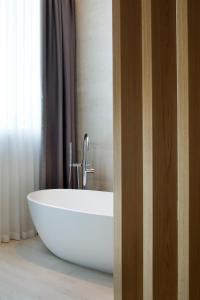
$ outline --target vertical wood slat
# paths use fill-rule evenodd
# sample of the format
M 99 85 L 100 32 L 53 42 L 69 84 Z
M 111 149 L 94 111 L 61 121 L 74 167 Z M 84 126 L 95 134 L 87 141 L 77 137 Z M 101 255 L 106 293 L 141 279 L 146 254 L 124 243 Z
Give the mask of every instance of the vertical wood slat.
M 115 160 L 115 168 L 121 172 L 115 179 L 115 183 L 118 183 L 117 177 L 121 179 L 121 196 L 118 188 L 116 201 L 121 202 L 121 214 L 117 211 L 115 217 L 121 223 L 122 239 L 120 242 L 115 239 L 116 244 L 122 242 L 121 254 L 122 264 L 122 276 L 121 280 L 122 288 L 121 295 L 115 295 L 119 300 L 121 296 L 123 300 L 129 299 L 142 300 L 143 296 L 143 214 L 142 183 L 142 47 L 141 24 L 141 0 L 133 1 L 129 0 L 125 2 L 121 0 L 113 0 L 114 12 L 119 14 L 120 19 L 118 25 L 115 22 L 114 31 L 114 38 L 117 44 L 116 34 L 120 34 L 120 50 L 114 49 L 115 63 L 115 67 L 120 74 L 118 72 L 118 79 L 114 76 L 114 89 L 118 99 L 114 99 L 114 106 L 116 100 L 118 109 L 116 113 L 118 117 L 115 118 L 114 125 L 119 126 L 118 122 L 120 122 L 121 135 L 120 139 L 115 140 L 117 144 L 121 142 L 119 149 L 121 152 L 121 160 L 122 162 L 121 169 L 117 167 L 121 163 Z M 118 281 L 120 285 L 120 276 L 117 275 Z M 117 84 L 120 84 L 120 92 L 118 89 Z M 119 158 L 117 152 L 115 158 Z M 116 206 L 120 207 L 120 202 Z M 119 255 L 116 259 L 120 260 Z
M 114 178 L 115 224 L 115 300 L 143 300 L 143 176 L 142 151 L 143 147 L 142 132 L 142 47 L 141 8 L 141 0 L 113 0 L 113 16 L 115 19 L 113 23 L 114 69 L 114 164 Z
M 122 124 L 121 115 L 121 41 L 120 28 L 121 24 L 120 17 L 121 0 L 113 0 L 113 88 L 113 116 L 114 154 L 114 300 L 122 300 L 122 176 L 122 161 L 121 128 L 121 122 Z
M 200 275 L 200 15 L 199 17 L 200 9 L 200 1 L 190 0 L 188 3 L 188 35 L 189 69 L 189 145 L 189 179 L 190 189 L 189 194 L 190 198 L 189 207 L 189 222 L 190 226 L 189 231 L 189 243 L 190 241 L 189 250 L 190 263 L 189 270 L 189 288 L 190 300 L 195 300 L 200 299 L 200 285 L 199 281 Z
M 177 0 L 177 92 L 178 100 L 177 98 L 178 136 L 178 300 L 189 300 L 189 116 L 188 81 L 188 25 L 187 18 L 188 20 L 187 0 Z
M 147 0 L 142 0 L 142 50 L 143 58 L 142 56 L 143 64 L 143 76 L 142 80 L 143 84 L 143 300 L 153 300 L 153 176 L 152 172 L 153 170 L 152 166 L 153 162 L 152 151 L 152 61 L 151 26 L 151 1 Z
M 121 88 L 122 146 L 122 286 L 123 300 L 143 300 L 143 179 L 142 152 L 143 148 L 142 141 L 142 41 L 141 0 L 129 0 L 121 2 Z
M 172 0 L 152 0 L 152 76 L 153 110 L 153 229 L 153 290 L 154 300 L 177 300 L 177 295 L 178 291 L 177 284 L 178 278 L 177 237 L 177 88 L 176 33 L 176 1 Z

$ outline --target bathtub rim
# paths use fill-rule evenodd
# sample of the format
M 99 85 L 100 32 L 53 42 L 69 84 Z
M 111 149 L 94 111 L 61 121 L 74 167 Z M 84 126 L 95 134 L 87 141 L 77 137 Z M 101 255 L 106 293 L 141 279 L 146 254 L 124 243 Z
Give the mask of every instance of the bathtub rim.
M 112 206 L 113 204 L 112 211 L 112 215 L 110 214 L 102 214 L 89 211 L 85 210 L 86 211 L 81 210 L 58 206 L 53 204 L 48 204 L 30 197 L 33 195 L 40 192 L 51 191 L 80 191 L 84 193 L 88 193 L 86 192 L 93 193 L 94 191 L 94 195 L 96 192 L 101 193 L 113 195 L 113 192 L 102 191 L 92 190 L 85 190 L 67 189 L 43 189 L 29 193 L 27 196 L 27 198 L 28 202 L 32 202 L 42 206 L 53 208 L 66 211 L 71 212 L 88 215 L 96 216 L 100 217 L 113 218 L 114 216 L 114 209 L 113 196 L 112 198 Z

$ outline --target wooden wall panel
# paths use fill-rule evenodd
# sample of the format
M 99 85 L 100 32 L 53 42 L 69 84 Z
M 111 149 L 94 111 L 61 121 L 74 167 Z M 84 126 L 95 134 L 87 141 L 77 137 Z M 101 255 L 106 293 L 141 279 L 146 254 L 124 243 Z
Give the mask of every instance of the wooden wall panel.
M 178 300 L 189 300 L 189 112 L 188 89 L 188 29 L 187 0 L 177 0 L 177 92 L 178 100 L 177 98 L 178 136 Z
M 200 287 L 199 283 L 200 273 L 200 240 L 199 236 L 200 222 L 200 104 L 200 54 L 199 19 L 200 3 L 194 0 L 144 0 L 130 1 L 114 0 L 114 87 L 114 120 L 115 140 L 115 242 L 116 247 L 115 266 L 115 300 L 133 300 L 187 300 L 200 299 Z
M 114 213 L 114 300 L 122 300 L 122 153 L 121 130 L 121 125 L 122 121 L 121 116 L 121 55 L 121 41 L 120 28 L 121 24 L 120 17 L 120 0 L 113 0 L 113 82 L 114 86 L 113 91 L 113 117 L 114 151 Z
M 189 231 L 190 237 L 190 246 L 189 250 L 190 254 L 190 265 L 189 269 L 190 281 L 190 300 L 195 300 L 200 299 L 200 1 L 190 0 L 188 3 L 188 20 L 189 62 L 189 142 L 190 144 L 189 149 L 190 155 L 189 159 L 190 167 L 189 165 L 190 177 L 189 181 L 190 183 L 190 193 L 189 191 L 190 199 L 189 207 L 190 215 L 190 227 Z
M 142 47 L 141 0 L 126 0 L 113 0 L 113 9 L 114 15 L 119 17 L 114 22 L 114 99 L 115 114 L 114 121 L 114 127 L 119 128 L 119 133 L 115 131 L 114 146 L 115 157 L 114 166 L 115 180 L 114 178 L 115 192 L 115 209 L 115 216 L 117 224 L 115 230 L 120 226 L 121 234 L 121 241 L 117 238 L 117 232 L 115 232 L 115 244 L 118 250 L 116 257 L 117 273 L 120 269 L 120 259 L 122 264 L 122 272 L 121 279 L 119 273 L 114 274 L 117 281 L 121 288 L 115 288 L 120 294 L 115 293 L 116 299 L 131 300 L 143 300 L 143 165 L 142 112 Z M 121 188 L 116 186 L 121 183 Z M 121 249 L 117 246 L 121 243 Z M 120 49 L 115 48 L 120 46 Z
M 143 296 L 144 300 L 153 300 L 153 179 L 152 174 L 153 168 L 152 145 L 152 52 L 151 29 L 151 1 L 147 0 L 142 0 L 142 31 L 143 41 L 142 45 L 143 59 L 143 80 L 142 78 L 143 84 Z
M 154 300 L 177 300 L 177 281 L 178 277 L 177 248 L 177 81 L 176 38 L 176 1 L 172 0 L 152 0 L 152 82 L 153 104 L 153 288 Z
M 121 57 L 122 61 L 121 65 L 122 79 L 122 100 L 121 104 L 122 112 L 122 198 L 122 277 L 123 300 L 143 300 L 143 190 L 142 143 L 142 40 L 141 17 L 141 0 L 128 0 L 121 2 Z

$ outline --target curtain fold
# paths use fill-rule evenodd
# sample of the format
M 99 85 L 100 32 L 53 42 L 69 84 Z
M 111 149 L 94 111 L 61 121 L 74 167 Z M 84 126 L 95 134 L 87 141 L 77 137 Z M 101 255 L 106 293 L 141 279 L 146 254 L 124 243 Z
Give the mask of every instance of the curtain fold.
M 75 128 L 75 63 L 76 59 L 75 38 L 75 4 L 73 0 L 42 0 L 42 76 L 43 80 L 42 87 L 43 91 L 42 124 L 42 146 L 41 167 L 40 188 L 70 188 L 76 186 L 76 181 L 73 175 L 70 181 L 69 174 L 70 173 L 69 164 L 70 153 L 69 142 L 73 144 L 72 153 L 73 161 L 76 161 Z
M 40 29 L 41 11 L 40 0 L 32 0 L 28 1 L 20 0 L 0 0 L 0 242 L 7 242 L 11 239 L 17 240 L 35 236 L 35 230 L 29 214 L 26 198 L 27 194 L 39 188 L 39 168 L 41 133 L 41 67 L 40 54 L 41 50 Z

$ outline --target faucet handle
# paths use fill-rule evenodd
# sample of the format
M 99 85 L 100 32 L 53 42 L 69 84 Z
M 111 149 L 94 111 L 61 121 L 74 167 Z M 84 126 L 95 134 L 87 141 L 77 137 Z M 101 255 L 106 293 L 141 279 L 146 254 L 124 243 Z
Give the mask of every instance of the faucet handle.
M 95 169 L 94 168 L 90 168 L 85 170 L 87 171 L 85 172 L 90 173 L 95 173 Z
M 95 169 L 91 167 L 91 164 L 89 163 L 87 163 L 86 168 L 87 173 L 95 173 Z

